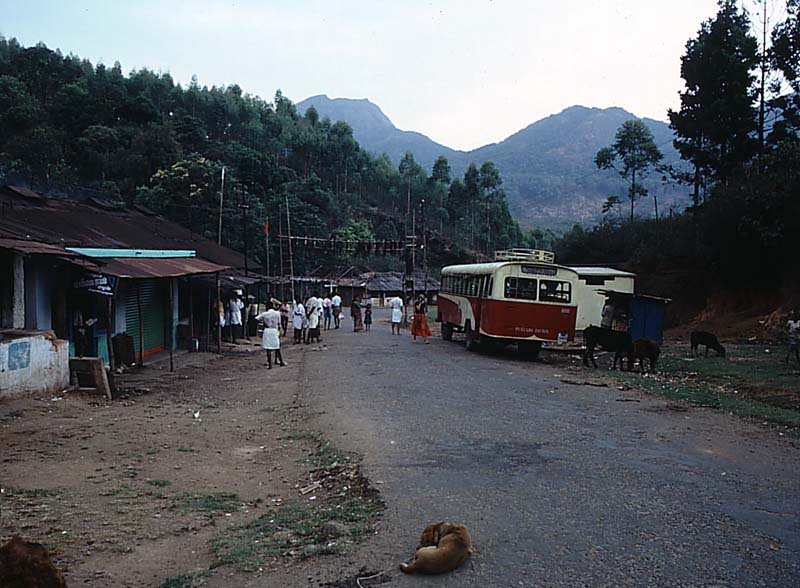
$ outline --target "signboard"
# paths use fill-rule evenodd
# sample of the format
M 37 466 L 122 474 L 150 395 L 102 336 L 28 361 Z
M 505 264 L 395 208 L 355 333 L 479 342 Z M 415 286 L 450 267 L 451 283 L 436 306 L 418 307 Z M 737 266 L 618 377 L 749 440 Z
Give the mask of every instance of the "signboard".
M 107 296 L 113 296 L 116 284 L 117 278 L 113 276 L 108 276 L 103 274 L 88 272 L 84 272 L 77 280 L 73 282 L 73 289 L 78 289 Z
M 528 274 L 541 275 L 554 276 L 557 272 L 557 268 L 551 267 L 547 267 L 526 265 L 522 265 L 521 268 L 522 273 Z

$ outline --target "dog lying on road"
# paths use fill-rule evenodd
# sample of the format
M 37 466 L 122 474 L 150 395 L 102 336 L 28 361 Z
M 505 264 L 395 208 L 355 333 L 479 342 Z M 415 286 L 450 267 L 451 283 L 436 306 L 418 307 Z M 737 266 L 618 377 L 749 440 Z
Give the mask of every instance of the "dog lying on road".
M 428 525 L 421 534 L 419 545 L 411 564 L 401 563 L 399 568 L 406 573 L 440 574 L 452 571 L 463 563 L 472 552 L 472 545 L 470 536 L 467 529 L 464 525 L 455 525 L 443 521 L 439 523 Z

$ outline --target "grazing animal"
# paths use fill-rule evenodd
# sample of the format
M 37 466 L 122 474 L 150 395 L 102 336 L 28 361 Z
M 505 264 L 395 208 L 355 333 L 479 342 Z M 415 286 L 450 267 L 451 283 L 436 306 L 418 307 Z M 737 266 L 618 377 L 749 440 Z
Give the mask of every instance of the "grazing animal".
M 0 549 L 0 587 L 5 588 L 66 588 L 66 583 L 64 577 L 55 567 L 46 548 L 38 543 L 24 541 L 20 538 L 15 536 Z
M 649 360 L 650 366 L 650 371 L 654 373 L 656 370 L 657 361 L 660 354 L 660 346 L 654 341 L 646 339 L 639 339 L 634 342 L 634 361 L 638 359 L 642 375 L 646 372 L 645 363 L 645 359 Z
M 692 357 L 695 357 L 700 345 L 706 346 L 705 357 L 708 357 L 709 349 L 714 349 L 718 356 L 725 357 L 725 349 L 714 334 L 703 331 L 693 331 L 690 336 L 690 340 Z
M 632 337 L 628 332 L 613 331 L 609 329 L 593 326 L 589 326 L 584 331 L 584 342 L 586 348 L 583 355 L 583 362 L 586 367 L 589 366 L 588 362 L 590 358 L 595 369 L 597 366 L 594 356 L 594 349 L 598 345 L 607 351 L 611 351 L 615 352 L 613 367 L 616 370 L 618 361 L 620 365 L 620 369 L 624 369 L 623 359 L 627 357 L 628 363 L 628 370 L 633 370 L 633 357 L 634 353 Z
M 440 574 L 452 571 L 463 563 L 472 552 L 472 545 L 470 536 L 465 526 L 443 521 L 439 523 L 428 525 L 421 534 L 419 546 L 415 553 L 414 559 L 410 564 L 400 563 L 400 569 L 406 573 Z

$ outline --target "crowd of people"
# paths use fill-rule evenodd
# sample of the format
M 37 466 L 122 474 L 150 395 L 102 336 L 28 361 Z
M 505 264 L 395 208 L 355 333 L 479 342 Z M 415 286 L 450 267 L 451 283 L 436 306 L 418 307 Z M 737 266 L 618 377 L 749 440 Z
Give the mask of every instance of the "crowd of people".
M 335 291 L 329 296 L 322 297 L 316 291 L 305 300 L 300 296 L 289 302 L 272 298 L 268 309 L 260 313 L 255 303 L 247 307 L 247 335 L 256 334 L 258 325 L 263 324 L 262 347 L 267 353 L 267 365 L 270 370 L 274 363 L 279 366 L 285 366 L 280 349 L 282 337 L 286 337 L 291 322 L 293 344 L 322 343 L 322 331 L 340 329 L 343 316 L 341 296 Z M 419 336 L 427 344 L 431 333 L 426 319 L 427 303 L 425 295 L 420 293 L 414 301 L 414 315 L 411 325 L 411 332 L 414 342 Z M 241 312 L 245 307 L 241 299 L 241 293 L 237 292 L 227 305 L 229 312 L 223 316 L 221 304 L 220 323 L 227 326 L 233 343 L 241 329 Z M 372 304 L 353 299 L 349 310 L 354 332 L 370 331 L 373 323 L 373 313 Z M 400 334 L 405 304 L 398 295 L 390 300 L 392 334 Z

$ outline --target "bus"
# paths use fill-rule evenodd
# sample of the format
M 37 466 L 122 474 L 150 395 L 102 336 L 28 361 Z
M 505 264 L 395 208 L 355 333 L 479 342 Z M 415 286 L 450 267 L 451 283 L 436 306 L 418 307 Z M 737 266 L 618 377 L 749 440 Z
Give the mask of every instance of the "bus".
M 451 340 L 454 332 L 464 332 L 467 350 L 474 351 L 482 343 L 516 344 L 520 354 L 533 358 L 537 356 L 543 343 L 552 341 L 565 342 L 574 340 L 577 314 L 576 290 L 579 275 L 574 269 L 554 264 L 554 253 L 540 250 L 514 249 L 495 252 L 495 262 L 446 266 L 442 271 L 442 278 L 438 301 L 437 321 L 441 323 L 441 333 L 444 340 Z

